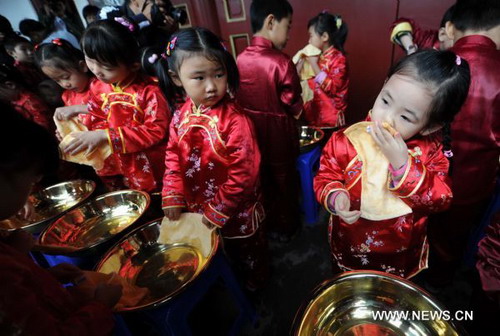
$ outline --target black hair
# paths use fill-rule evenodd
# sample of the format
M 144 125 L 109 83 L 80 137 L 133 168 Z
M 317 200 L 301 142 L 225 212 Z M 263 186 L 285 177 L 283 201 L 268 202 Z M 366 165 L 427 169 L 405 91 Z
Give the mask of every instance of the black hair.
M 461 31 L 471 30 L 476 31 L 488 30 L 497 26 L 500 25 L 500 0 L 458 0 L 456 4 L 450 20 L 456 28 Z
M 444 14 L 440 24 L 440 28 L 444 28 L 446 24 L 446 22 L 451 21 L 453 13 L 455 6 L 456 5 L 452 5 L 452 6 L 448 8 L 446 12 Z
M 85 19 L 88 16 L 98 16 L 100 10 L 98 7 L 91 5 L 86 5 L 82 10 L 82 14 Z
M 239 74 L 237 66 L 233 56 L 227 51 L 219 37 L 207 29 L 199 27 L 195 27 L 180 30 L 173 34 L 171 41 L 175 41 L 174 47 L 161 50 L 155 50 L 152 48 L 146 49 L 142 56 L 141 62 L 144 69 L 149 70 L 150 74 L 153 70 L 159 81 L 159 85 L 166 97 L 173 112 L 178 98 L 184 94 L 184 89 L 175 86 L 167 71 L 171 71 L 178 74 L 180 68 L 184 60 L 194 55 L 201 55 L 212 61 L 216 62 L 224 67 L 228 79 L 227 81 L 230 92 L 235 93 L 239 85 Z
M 272 14 L 278 22 L 287 17 L 293 15 L 293 8 L 287 0 L 253 0 L 250 7 L 250 14 L 252 31 L 254 34 L 261 30 L 265 21 L 266 17 Z
M 12 26 L 10 22 L 7 18 L 2 15 L 0 15 L 0 33 L 2 33 L 5 35 L 7 35 L 14 32 Z
M 347 25 L 340 15 L 331 14 L 326 12 L 322 12 L 308 21 L 308 29 L 312 26 L 317 34 L 321 36 L 325 31 L 329 37 L 329 44 L 333 46 L 337 49 L 343 53 L 345 53 L 344 44 L 347 38 L 348 33 L 348 29 Z
M 4 84 L 7 82 L 12 82 L 18 84 L 22 86 L 26 86 L 23 80 L 23 77 L 19 71 L 13 66 L 5 64 L 0 64 L 0 84 Z
M 32 45 L 32 43 L 27 39 L 16 34 L 11 34 L 11 35 L 7 37 L 4 43 L 4 47 L 7 52 L 13 52 L 16 46 L 22 43 L 26 43 L 30 45 Z
M 54 39 L 52 42 L 39 45 L 35 48 L 35 62 L 40 69 L 45 66 L 53 67 L 64 70 L 80 69 L 80 62 L 84 60 L 84 56 L 82 51 L 74 47 L 67 41 L 63 39 Z
M 0 103 L 0 109 L 3 121 L 0 125 L 0 151 L 2 154 L 0 158 L 0 174 L 7 174 L 25 170 L 30 167 L 34 167 L 37 173 L 45 175 L 56 171 L 59 161 L 59 155 L 57 141 L 46 129 L 32 121 L 25 119 L 22 115 L 18 113 L 9 104 Z
M 429 111 L 429 120 L 426 126 L 430 128 L 434 126 L 443 126 L 442 130 L 443 136 L 443 150 L 451 150 L 451 144 L 450 125 L 456 115 L 460 110 L 467 97 L 470 84 L 470 69 L 467 61 L 451 51 L 441 51 L 428 49 L 426 50 L 420 50 L 400 60 L 389 72 L 388 77 L 395 75 L 409 76 L 416 81 L 430 87 L 434 93 Z
M 115 20 L 108 19 L 106 20 L 99 20 L 91 23 L 84 32 L 80 43 L 85 56 L 95 60 L 100 63 L 112 66 L 117 66 L 121 64 L 130 66 L 139 61 L 139 49 L 137 41 L 133 33 L 137 28 L 133 23 L 124 18 L 121 18 L 128 24 L 132 25 L 130 29 L 121 24 Z
M 19 22 L 19 29 L 22 34 L 28 36 L 29 36 L 34 32 L 44 31 L 46 28 L 41 22 L 31 19 L 25 19 Z

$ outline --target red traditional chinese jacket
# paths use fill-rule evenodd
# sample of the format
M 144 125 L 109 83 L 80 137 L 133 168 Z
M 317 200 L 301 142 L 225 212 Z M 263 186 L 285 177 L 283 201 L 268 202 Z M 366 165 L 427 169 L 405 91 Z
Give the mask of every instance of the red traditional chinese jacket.
M 340 267 L 345 270 L 360 269 L 370 269 L 383 271 L 407 278 L 412 276 L 427 267 L 428 247 L 426 232 L 427 216 L 431 213 L 445 210 L 449 205 L 452 197 L 447 177 L 449 162 L 442 152 L 442 147 L 436 136 L 418 137 L 408 141 L 409 159 L 404 175 L 398 184 L 392 187 L 388 179 L 387 187 L 391 193 L 411 208 L 411 213 L 399 217 L 381 220 L 369 220 L 361 217 L 353 224 L 346 224 L 329 209 L 327 202 L 329 195 L 337 191 L 346 191 L 349 195 L 352 210 L 360 210 L 361 204 L 363 179 L 367 178 L 363 169 L 363 162 L 359 160 L 358 154 L 342 130 L 335 133 L 324 148 L 320 162 L 320 169 L 314 181 L 314 188 L 318 200 L 332 214 L 329 227 L 329 238 L 333 256 Z
M 164 169 L 164 158 L 168 134 L 168 127 L 171 116 L 166 100 L 157 85 L 149 79 L 141 77 L 135 77 L 123 86 L 109 84 L 96 80 L 91 85 L 91 93 L 88 104 L 89 114 L 81 115 L 84 124 L 90 130 L 105 129 L 113 154 L 106 159 L 104 168 L 96 173 L 101 176 L 123 176 L 125 185 L 133 189 L 148 191 L 160 190 Z
M 21 114 L 27 119 L 31 120 L 42 126 L 48 130 L 52 132 L 55 128 L 52 121 L 52 114 L 49 108 L 44 101 L 35 94 L 26 90 L 21 90 L 20 94 L 16 100 L 10 102 L 17 112 Z
M 309 85 L 314 93 L 313 99 L 304 105 L 305 118 L 308 123 L 313 126 L 324 127 L 332 127 L 343 126 L 345 123 L 344 113 L 347 106 L 347 97 L 349 81 L 347 63 L 346 58 L 342 52 L 332 46 L 321 54 L 318 62 L 321 72 L 314 78 L 309 79 Z
M 165 160 L 166 168 L 163 184 L 163 209 L 181 207 L 191 212 L 201 213 L 213 224 L 221 228 L 223 236 L 229 238 L 239 238 L 251 236 L 256 230 L 264 215 L 260 202 L 259 175 L 260 156 L 251 120 L 227 97 L 211 108 L 197 108 L 190 99 L 185 104 L 175 115 L 170 128 L 170 137 Z
M 452 147 L 454 153 L 452 181 L 453 181 L 454 204 L 471 204 L 487 199 L 492 193 L 494 187 L 498 169 L 498 161 L 500 153 L 500 53 L 493 41 L 487 37 L 478 35 L 464 36 L 456 42 L 451 50 L 468 61 L 471 73 L 471 83 L 467 99 L 451 125 Z
M 294 118 L 299 116 L 303 108 L 300 81 L 295 66 L 289 56 L 273 47 L 272 42 L 260 36 L 252 37 L 251 44 L 237 57 L 237 63 L 240 74 L 240 87 L 237 93 L 237 101 L 254 123 L 258 141 L 262 156 L 263 164 L 273 164 L 294 163 L 299 151 L 299 145 L 298 134 Z
M 87 335 L 92 336 L 103 335 L 111 335 L 114 323 L 111 310 L 103 304 L 96 301 L 86 302 L 78 302 L 49 272 L 35 264 L 28 256 L 21 253 L 7 244 L 0 242 L 0 312 L 2 316 L 1 324 L 9 326 L 14 329 L 12 333 L 19 332 L 23 335 L 66 336 Z
M 90 99 L 91 95 L 91 93 L 90 88 L 95 81 L 97 81 L 98 80 L 94 78 L 90 78 L 89 81 L 88 87 L 82 92 L 77 92 L 73 90 L 65 90 L 62 95 L 62 99 L 65 105 L 65 106 L 82 105 L 87 105 Z

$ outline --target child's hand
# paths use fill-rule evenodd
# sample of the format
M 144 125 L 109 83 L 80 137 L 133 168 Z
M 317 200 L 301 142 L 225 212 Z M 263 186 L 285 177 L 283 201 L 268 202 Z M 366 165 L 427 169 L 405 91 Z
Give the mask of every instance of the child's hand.
M 66 263 L 62 263 L 47 269 L 58 281 L 64 284 L 71 282 L 78 283 L 84 280 L 84 273 L 81 269 L 76 266 L 72 264 Z
M 87 156 L 99 147 L 99 145 L 107 141 L 107 135 L 105 130 L 97 130 L 95 131 L 88 131 L 75 134 L 73 138 L 70 142 L 63 150 L 65 153 L 69 153 L 70 155 L 74 155 L 84 150 L 86 151 L 85 154 Z
M 55 133 L 56 138 L 59 140 L 60 143 L 63 139 L 63 138 L 59 132 L 60 131 L 56 130 Z
M 206 227 L 207 225 L 207 228 L 211 230 L 216 228 L 216 226 L 209 221 L 206 217 L 204 217 L 202 218 L 202 222 Z
M 123 288 L 121 285 L 107 284 L 99 284 L 96 288 L 94 294 L 94 299 L 97 301 L 102 303 L 110 308 L 112 308 L 117 304 L 120 299 L 122 295 Z
M 334 209 L 337 214 L 342 220 L 348 224 L 352 224 L 358 220 L 361 214 L 359 210 L 350 211 L 350 202 L 349 198 L 347 194 L 342 192 L 336 196 L 335 200 Z
M 82 113 L 82 109 L 80 105 L 73 105 L 75 106 L 70 106 L 60 107 L 56 108 L 54 115 L 55 119 L 56 119 L 60 121 L 68 120 L 77 115 L 81 113 Z
M 179 219 L 181 214 L 181 208 L 171 208 L 167 209 L 164 209 L 164 215 L 169 219 L 174 221 Z
M 394 136 L 387 130 L 377 121 L 372 128 L 371 134 L 375 142 L 379 147 L 390 163 L 394 169 L 399 169 L 407 162 L 408 158 L 408 148 L 405 142 L 402 138 L 400 133 L 397 132 Z

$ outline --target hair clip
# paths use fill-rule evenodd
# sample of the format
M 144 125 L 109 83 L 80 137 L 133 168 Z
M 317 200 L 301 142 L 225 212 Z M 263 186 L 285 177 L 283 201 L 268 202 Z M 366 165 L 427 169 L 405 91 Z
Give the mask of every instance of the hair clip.
M 122 17 L 115 17 L 114 20 L 127 28 L 128 28 L 129 31 L 134 32 L 135 28 L 133 24 L 126 19 Z
M 446 150 L 442 153 L 444 153 L 445 157 L 450 158 L 454 157 L 453 156 L 453 154 L 452 150 Z
M 152 64 L 154 64 L 158 58 L 158 55 L 154 53 L 155 54 L 153 54 L 149 57 L 148 58 L 148 62 Z
M 328 12 L 328 10 L 327 9 L 323 9 L 321 12 L 321 14 L 327 14 Z
M 63 46 L 63 43 L 61 39 L 59 38 L 55 38 L 57 39 L 54 39 L 53 38 L 52 43 L 57 45 L 59 46 Z
M 226 52 L 227 50 L 227 49 L 223 42 L 224 41 L 220 41 L 220 43 L 222 47 Z
M 168 42 L 165 53 L 167 57 L 168 56 L 171 56 L 172 51 L 175 49 L 176 44 L 177 40 L 177 36 L 172 39 L 172 40 Z
M 457 66 L 461 65 L 462 62 L 460 56 L 456 55 L 456 59 L 455 61 L 456 65 L 459 65 Z
M 336 25 L 337 29 L 341 29 L 340 28 L 342 25 L 342 20 L 341 16 L 336 16 Z

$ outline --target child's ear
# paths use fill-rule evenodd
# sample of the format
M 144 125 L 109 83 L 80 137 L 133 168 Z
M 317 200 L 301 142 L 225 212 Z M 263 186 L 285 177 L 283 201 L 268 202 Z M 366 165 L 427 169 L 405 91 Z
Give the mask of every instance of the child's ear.
M 171 70 L 169 70 L 169 75 L 172 80 L 176 86 L 181 87 L 182 87 L 182 82 L 181 82 L 179 77 L 178 74 Z
M 85 73 L 89 71 L 88 67 L 87 66 L 85 61 L 83 60 L 82 60 L 78 62 L 79 70 L 80 71 Z
M 326 32 L 324 32 L 321 36 L 321 40 L 324 42 L 329 42 L 329 34 Z
M 441 129 L 445 125 L 435 125 L 420 131 L 420 134 L 424 136 L 428 135 L 437 131 Z
M 455 39 L 456 29 L 454 25 L 451 21 L 447 21 L 444 28 L 445 29 L 445 33 L 449 39 L 455 41 Z
M 440 29 L 439 27 L 438 34 L 438 38 L 440 42 L 444 42 L 448 37 L 448 36 L 446 32 L 446 28 L 445 27 L 441 27 Z
M 15 61 L 17 58 L 17 56 L 15 52 L 11 50 L 10 50 L 8 51 L 7 52 L 9 56 L 11 56 Z
M 274 25 L 275 25 L 276 21 L 276 19 L 274 15 L 273 14 L 269 14 L 265 19 L 264 21 L 263 28 L 265 28 L 267 30 L 272 30 Z

